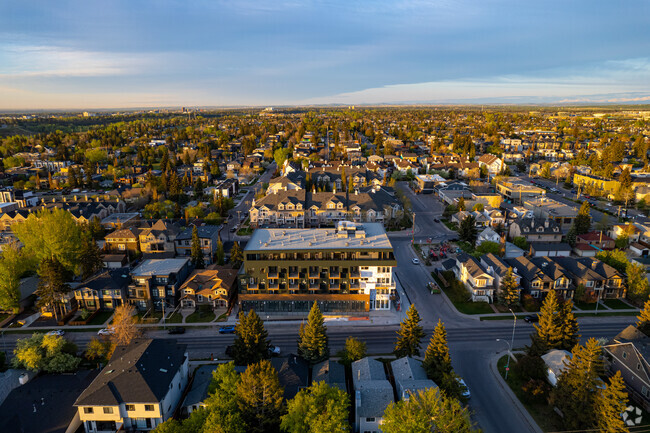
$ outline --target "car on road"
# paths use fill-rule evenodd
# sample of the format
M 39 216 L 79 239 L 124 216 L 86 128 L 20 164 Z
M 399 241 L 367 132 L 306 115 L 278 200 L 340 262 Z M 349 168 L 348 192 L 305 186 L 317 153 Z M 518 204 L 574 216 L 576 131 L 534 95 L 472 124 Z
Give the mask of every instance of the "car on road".
M 434 222 L 439 223 L 440 221 L 440 219 L 436 218 L 434 218 Z
M 528 323 L 534 323 L 539 321 L 539 316 L 536 314 L 532 315 L 528 315 L 524 317 L 524 321 Z
M 104 336 L 109 336 L 113 334 L 114 334 L 114 330 L 111 328 L 102 328 L 104 329 L 100 329 L 97 333 L 97 335 Z
M 175 334 L 184 334 L 186 330 L 184 327 L 179 326 L 177 327 L 173 327 L 168 330 L 168 334 L 172 335 Z
M 235 330 L 235 326 L 223 326 L 219 328 L 218 332 L 221 334 L 234 334 Z
M 279 346 L 271 345 L 270 344 L 268 351 L 269 349 L 269 355 L 272 356 L 278 356 L 281 354 L 281 350 Z
M 237 226 L 232 226 L 234 227 L 231 227 L 229 231 L 232 233 L 236 232 L 237 230 Z
M 415 258 L 413 258 L 412 261 L 413 264 L 417 265 L 421 264 L 420 263 L 419 259 Z
M 52 330 L 48 332 L 45 334 L 48 335 L 63 336 L 65 333 L 65 331 L 61 330 Z
M 462 391 L 462 396 L 466 399 L 470 399 L 471 395 L 469 388 L 463 378 L 458 377 L 457 379 L 458 383 L 461 387 Z

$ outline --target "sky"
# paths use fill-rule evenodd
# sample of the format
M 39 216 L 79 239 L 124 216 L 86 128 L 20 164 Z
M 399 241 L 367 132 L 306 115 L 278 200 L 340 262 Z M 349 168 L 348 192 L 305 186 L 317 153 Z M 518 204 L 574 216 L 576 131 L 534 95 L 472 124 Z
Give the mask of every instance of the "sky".
M 186 106 L 267 106 L 325 104 L 359 105 L 363 104 L 616 103 L 650 103 L 650 0 L 603 1 L 447 0 L 298 1 L 294 0 L 128 0 L 80 1 L 22 0 L 0 2 L 0 110 L 128 108 Z

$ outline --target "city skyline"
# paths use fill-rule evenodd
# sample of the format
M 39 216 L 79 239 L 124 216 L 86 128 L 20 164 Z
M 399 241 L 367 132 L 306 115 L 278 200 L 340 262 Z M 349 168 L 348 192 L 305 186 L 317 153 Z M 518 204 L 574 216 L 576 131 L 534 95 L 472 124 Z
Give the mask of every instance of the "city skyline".
M 430 2 L 414 0 L 394 2 L 274 2 L 270 4 L 255 1 L 225 2 L 116 2 L 101 4 L 71 1 L 52 4 L 43 0 L 4 5 L 0 18 L 0 110 L 132 108 L 138 107 L 360 104 L 546 103 L 553 104 L 608 103 L 650 103 L 650 58 L 649 47 L 650 3 L 638 1 L 617 4 L 606 2 L 548 2 L 533 5 L 510 1 L 473 2 L 457 1 Z

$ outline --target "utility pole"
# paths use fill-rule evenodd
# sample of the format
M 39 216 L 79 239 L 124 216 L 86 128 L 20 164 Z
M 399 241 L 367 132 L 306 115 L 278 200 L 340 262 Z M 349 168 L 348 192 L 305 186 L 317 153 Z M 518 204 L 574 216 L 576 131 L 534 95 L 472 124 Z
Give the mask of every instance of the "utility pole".
M 415 217 L 416 215 L 414 211 L 413 213 L 413 219 L 412 236 L 412 243 L 414 246 L 414 238 L 415 222 Z

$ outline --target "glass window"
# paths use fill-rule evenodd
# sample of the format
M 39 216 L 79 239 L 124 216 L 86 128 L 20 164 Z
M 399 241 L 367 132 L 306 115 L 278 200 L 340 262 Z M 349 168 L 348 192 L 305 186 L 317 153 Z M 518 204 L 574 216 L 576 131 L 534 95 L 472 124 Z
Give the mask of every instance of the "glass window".
M 92 407 L 84 407 L 84 413 L 87 414 L 92 414 L 94 412 L 94 408 Z
M 135 405 L 131 404 L 126 404 L 126 410 L 129 411 L 135 411 Z
M 106 414 L 112 414 L 113 412 L 113 408 L 111 407 L 104 407 L 103 409 L 103 413 Z
M 146 404 L 145 407 L 145 411 L 154 411 L 154 405 L 150 404 Z

